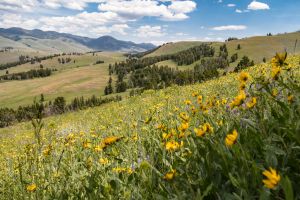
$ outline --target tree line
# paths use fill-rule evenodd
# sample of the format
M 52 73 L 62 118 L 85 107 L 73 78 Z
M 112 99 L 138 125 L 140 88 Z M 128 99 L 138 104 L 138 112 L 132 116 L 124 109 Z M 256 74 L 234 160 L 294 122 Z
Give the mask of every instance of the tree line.
M 79 97 L 74 98 L 68 105 L 64 97 L 59 97 L 55 98 L 53 102 L 51 101 L 44 103 L 44 95 L 41 95 L 39 102 L 42 106 L 42 110 L 45 117 L 74 111 L 81 110 L 91 107 L 100 106 L 100 105 L 114 101 L 119 101 L 122 99 L 121 96 L 117 96 L 108 98 L 99 98 L 93 95 L 93 96 L 89 98 Z M 19 106 L 18 109 L 4 108 L 0 108 L 0 128 L 6 127 L 18 122 L 22 122 L 29 121 L 33 119 L 34 115 L 37 111 L 36 102 L 31 105 L 27 106 Z
M 125 90 L 129 88 L 142 87 L 148 89 L 158 88 L 168 86 L 171 84 L 178 84 L 180 85 L 196 81 L 194 75 L 189 75 L 195 72 L 177 70 L 170 68 L 167 66 L 159 67 L 155 65 L 155 63 L 167 60 L 172 60 L 177 63 L 178 66 L 184 65 L 188 65 L 202 59 L 202 66 L 208 58 L 211 58 L 209 62 L 213 63 L 218 68 L 225 68 L 225 66 L 228 66 L 228 62 L 223 57 L 214 59 L 215 49 L 209 45 L 205 43 L 179 52 L 178 53 L 158 56 L 142 58 L 138 58 L 131 56 L 125 61 L 120 62 L 113 65 L 109 65 L 109 75 L 115 74 L 117 78 L 115 85 L 115 92 L 117 93 L 127 91 Z M 112 86 L 112 79 L 110 78 L 104 92 L 106 95 L 114 92 L 114 88 Z M 124 82 L 124 78 L 128 76 L 129 80 Z M 198 82 L 202 80 L 197 79 Z M 223 66 L 219 66 L 220 63 Z
M 159 66 L 155 65 L 151 66 L 141 69 L 135 70 L 130 76 L 127 86 L 127 88 L 134 88 L 155 89 L 159 89 L 163 88 L 168 87 L 174 84 L 179 85 L 186 85 L 204 81 L 218 76 L 219 74 L 218 69 L 223 69 L 227 67 L 229 63 L 225 59 L 221 58 L 210 58 L 208 59 L 202 59 L 200 64 L 196 64 L 193 69 L 183 70 L 174 69 L 167 66 Z M 118 88 L 118 86 L 115 87 Z
M 201 82 L 218 76 L 220 69 L 224 69 L 228 67 L 230 63 L 235 63 L 238 59 L 238 54 L 234 53 L 230 58 L 226 44 L 221 45 L 219 48 L 219 52 L 218 56 L 214 57 L 215 49 L 207 44 L 202 44 L 202 45 L 191 48 L 174 54 L 143 58 L 138 59 L 138 58 L 131 56 L 125 61 L 120 62 L 113 65 L 109 64 L 109 76 L 115 74 L 117 78 L 113 88 L 113 79 L 110 77 L 107 85 L 104 91 L 105 95 L 111 94 L 115 92 L 117 93 L 124 92 L 128 89 L 136 88 L 149 89 L 158 89 L 167 87 L 173 84 L 180 85 L 192 84 L 197 82 Z M 168 67 L 169 66 L 157 66 L 155 63 L 170 59 L 174 61 L 179 65 L 186 65 L 194 63 L 196 61 L 201 60 L 201 63 L 195 65 L 193 69 L 185 70 L 180 70 Z M 254 65 L 254 62 L 250 60 L 246 55 L 239 62 L 234 71 L 238 71 L 247 67 Z M 241 49 L 241 45 L 237 44 L 237 50 Z
M 21 55 L 19 56 L 18 61 L 8 63 L 4 64 L 0 64 L 0 70 L 2 70 L 9 69 L 9 68 L 24 64 L 28 63 L 35 64 L 36 62 L 41 63 L 41 61 L 49 59 L 52 59 L 56 57 L 68 55 L 84 55 L 81 53 L 74 52 L 72 53 L 68 53 L 56 54 L 45 56 L 38 57 L 38 56 L 31 57 L 27 55 Z M 70 58 L 69 63 L 71 60 Z
M 24 80 L 37 78 L 41 78 L 51 76 L 53 71 L 57 71 L 57 69 L 53 69 L 45 68 L 47 69 L 40 68 L 42 69 L 33 69 L 29 71 L 25 72 L 22 72 L 9 74 L 7 70 L 7 74 L 5 75 L 0 76 L 0 80 Z
M 4 70 L 9 68 L 24 64 L 31 62 L 32 63 L 39 62 L 39 63 L 44 60 L 51 59 L 55 57 L 57 57 L 61 55 L 62 54 L 55 54 L 53 55 L 46 56 L 40 57 L 38 57 L 36 56 L 32 58 L 27 55 L 28 56 L 21 55 L 20 57 L 19 55 L 19 60 L 17 61 L 4 64 L 0 64 L 0 70 Z

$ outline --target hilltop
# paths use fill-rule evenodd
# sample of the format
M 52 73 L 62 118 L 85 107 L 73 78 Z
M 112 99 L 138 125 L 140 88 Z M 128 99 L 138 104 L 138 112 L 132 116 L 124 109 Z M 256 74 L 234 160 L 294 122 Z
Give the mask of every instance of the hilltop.
M 247 56 L 256 63 L 261 63 L 264 57 L 268 60 L 277 52 L 283 51 L 285 50 L 289 53 L 300 53 L 300 32 L 295 32 L 293 33 L 289 33 L 281 34 L 270 36 L 258 36 L 229 41 L 227 42 L 206 42 L 210 44 L 218 49 L 221 45 L 226 44 L 228 48 L 229 56 L 235 54 L 233 53 L 238 53 L 240 59 L 241 58 L 246 55 Z M 163 45 L 155 51 L 148 54 L 144 57 L 151 57 L 155 56 L 173 54 L 190 48 L 201 44 L 205 42 L 194 41 L 189 41 L 191 42 L 185 41 L 187 42 L 182 42 L 168 43 Z M 237 50 L 237 46 L 239 43 L 241 46 L 241 50 Z M 297 45 L 295 50 L 295 43 L 298 39 Z

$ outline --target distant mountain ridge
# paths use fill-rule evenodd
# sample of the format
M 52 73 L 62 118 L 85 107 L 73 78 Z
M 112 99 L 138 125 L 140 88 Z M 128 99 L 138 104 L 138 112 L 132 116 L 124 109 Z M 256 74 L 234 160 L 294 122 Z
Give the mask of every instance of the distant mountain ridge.
M 156 47 L 156 46 L 150 43 L 144 43 L 138 44 L 130 41 L 126 41 L 118 40 L 110 36 L 104 36 L 97 38 L 91 38 L 79 36 L 71 34 L 64 33 L 60 33 L 53 31 L 43 31 L 38 29 L 30 30 L 19 28 L 9 28 L 8 29 L 0 28 L 0 36 L 7 38 L 14 41 L 19 41 L 27 37 L 45 40 L 45 39 L 50 40 L 61 40 L 67 42 L 77 43 L 86 47 L 90 49 L 101 51 L 113 51 L 136 52 L 141 52 L 150 50 Z

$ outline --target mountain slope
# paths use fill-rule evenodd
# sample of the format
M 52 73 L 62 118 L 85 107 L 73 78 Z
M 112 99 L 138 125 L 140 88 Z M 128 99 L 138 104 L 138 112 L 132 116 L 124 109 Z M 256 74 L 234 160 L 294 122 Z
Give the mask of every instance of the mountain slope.
M 92 50 L 111 51 L 124 51 L 126 52 L 139 51 L 137 52 L 149 50 L 156 47 L 152 44 L 142 43 L 143 44 L 138 44 L 128 41 L 121 41 L 109 36 L 104 36 L 97 38 L 91 38 L 78 36 L 70 34 L 63 33 L 59 33 L 54 31 L 44 31 L 36 29 L 32 30 L 28 30 L 20 28 L 10 28 L 6 29 L 0 28 L 0 36 L 10 39 L 16 42 L 21 42 L 25 38 L 31 38 L 39 42 L 39 40 L 46 41 L 50 42 L 50 47 L 55 48 L 61 51 L 69 48 L 63 47 L 65 48 L 59 47 L 54 41 L 54 44 L 51 43 L 51 40 L 57 41 L 62 41 L 66 44 L 71 44 L 70 51 L 72 51 L 73 47 L 78 48 L 84 51 L 94 49 Z M 39 47 L 38 49 L 32 48 L 39 51 Z
M 239 59 L 246 54 L 250 59 L 254 59 L 255 63 L 260 63 L 264 57 L 269 60 L 276 52 L 285 50 L 289 53 L 294 53 L 295 41 L 298 40 L 298 45 L 296 46 L 295 53 L 300 53 L 300 32 L 295 32 L 291 33 L 282 34 L 271 36 L 259 36 L 230 41 L 225 43 L 227 46 L 229 52 L 229 56 L 233 55 L 234 53 L 238 53 Z M 200 45 L 203 42 L 195 41 L 188 42 L 182 42 L 170 43 L 163 45 L 155 51 L 151 53 L 146 55 L 145 57 L 149 57 L 176 53 L 180 51 L 188 49 L 194 46 Z M 212 42 L 211 44 L 215 47 L 218 52 L 220 45 L 225 44 L 222 42 Z M 238 44 L 242 45 L 241 46 L 241 50 L 236 49 Z

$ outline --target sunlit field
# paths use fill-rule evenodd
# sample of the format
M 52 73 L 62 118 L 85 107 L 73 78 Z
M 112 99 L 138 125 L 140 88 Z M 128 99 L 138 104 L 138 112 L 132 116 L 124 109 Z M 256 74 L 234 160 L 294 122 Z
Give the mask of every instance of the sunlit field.
M 268 63 L 260 64 L 237 73 L 230 73 L 224 76 L 201 83 L 183 87 L 175 86 L 162 90 L 149 90 L 140 95 L 116 102 L 74 113 L 71 113 L 20 124 L 0 130 L 1 163 L 0 170 L 1 182 L 0 199 L 300 199 L 300 193 L 298 186 L 300 179 L 300 104 L 299 100 L 300 88 L 299 78 L 300 56 L 290 56 L 286 59 L 286 54 L 279 54 Z
M 108 52 L 102 52 L 94 54 L 90 53 L 82 55 L 61 56 L 58 58 L 71 58 L 71 62 L 64 64 L 60 64 L 57 57 L 45 60 L 40 63 L 32 64 L 28 63 L 14 67 L 8 69 L 9 73 L 15 73 L 28 71 L 34 69 L 39 69 L 41 63 L 45 69 L 58 69 L 52 76 L 49 77 L 18 81 L 20 80 L 1 82 L 0 85 L 0 107 L 16 108 L 20 106 L 30 105 L 36 97 L 38 97 L 43 93 L 46 97 L 46 101 L 52 101 L 59 96 L 64 96 L 69 103 L 73 98 L 81 96 L 88 97 L 94 95 L 98 96 L 102 95 L 105 87 L 109 78 L 108 69 L 108 65 L 117 62 L 119 62 L 125 59 L 122 53 Z M 0 76 L 5 74 L 7 70 L 0 70 Z M 104 61 L 104 64 L 94 64 L 99 60 Z

